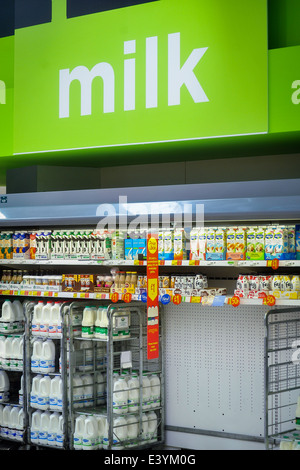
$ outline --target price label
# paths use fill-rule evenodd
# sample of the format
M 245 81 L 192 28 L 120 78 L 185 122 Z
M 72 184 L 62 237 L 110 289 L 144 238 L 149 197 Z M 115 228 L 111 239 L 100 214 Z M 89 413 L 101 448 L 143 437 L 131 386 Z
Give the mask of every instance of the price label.
M 110 297 L 112 302 L 115 303 L 119 300 L 119 296 L 118 293 L 112 293 Z
M 270 306 L 274 306 L 276 302 L 276 298 L 272 295 L 267 295 L 263 300 L 263 304 Z
M 130 303 L 132 299 L 132 295 L 131 293 L 127 293 L 125 294 L 124 294 L 123 298 L 124 302 L 129 303 Z
M 279 260 L 277 259 L 271 259 L 273 260 L 268 260 L 267 262 L 267 266 L 272 268 L 273 270 L 277 270 L 279 267 Z
M 190 301 L 190 303 L 201 303 L 201 297 L 199 296 L 191 296 Z
M 230 302 L 229 303 L 234 307 L 236 307 L 240 305 L 240 298 L 238 296 L 234 296 L 230 298 Z
M 175 305 L 179 305 L 182 301 L 182 296 L 179 294 L 175 294 L 172 299 L 172 300 Z

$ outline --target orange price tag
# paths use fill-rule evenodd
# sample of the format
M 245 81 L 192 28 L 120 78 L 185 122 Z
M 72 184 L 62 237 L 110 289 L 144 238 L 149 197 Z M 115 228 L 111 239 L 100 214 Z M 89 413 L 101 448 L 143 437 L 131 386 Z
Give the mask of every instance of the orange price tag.
M 115 303 L 116 302 L 119 300 L 119 296 L 118 293 L 112 293 L 110 299 L 111 297 L 111 301 Z
M 272 295 L 267 295 L 263 300 L 263 304 L 270 306 L 274 306 L 276 302 L 276 298 Z
M 124 294 L 123 298 L 124 302 L 129 303 L 130 303 L 132 299 L 132 295 L 131 293 L 127 293 L 125 294 Z
M 273 259 L 272 262 L 271 266 L 273 270 L 274 270 L 278 269 L 279 265 L 279 260 L 277 259 Z
M 230 303 L 233 307 L 236 307 L 240 305 L 240 298 L 237 296 L 233 296 L 232 298 L 231 296 Z
M 182 299 L 181 295 L 179 294 L 175 294 L 172 299 L 172 300 L 175 305 L 179 305 L 181 303 Z

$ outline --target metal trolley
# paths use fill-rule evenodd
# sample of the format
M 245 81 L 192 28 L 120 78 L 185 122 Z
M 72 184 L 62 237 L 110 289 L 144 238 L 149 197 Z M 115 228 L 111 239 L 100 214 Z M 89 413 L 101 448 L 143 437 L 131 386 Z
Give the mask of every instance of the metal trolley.
M 283 440 L 287 443 L 287 447 L 293 448 L 300 439 L 300 432 L 295 427 L 295 415 L 298 397 L 300 393 L 300 346 L 300 308 L 292 308 L 276 309 L 276 308 L 267 312 L 265 316 L 265 446 L 267 450 L 272 449 L 278 449 Z
M 75 420 L 80 415 L 102 417 L 106 423 L 106 439 L 99 445 L 99 449 L 107 450 L 125 448 L 135 449 L 147 448 L 160 445 L 164 442 L 164 374 L 162 318 L 163 312 L 162 305 L 160 309 L 160 346 L 158 359 L 147 360 L 147 322 L 146 307 L 142 302 L 109 304 L 103 301 L 93 302 L 96 307 L 107 307 L 108 325 L 107 339 L 81 337 L 81 332 L 75 330 L 73 322 L 75 317 L 83 313 L 84 308 L 92 303 L 74 301 L 67 307 L 69 348 L 68 368 L 69 372 L 68 376 L 69 430 L 69 441 L 70 449 L 74 448 L 73 438 L 75 430 Z M 139 397 L 138 410 L 133 413 L 127 411 L 116 414 L 114 406 L 114 373 L 121 373 L 125 371 L 130 374 L 135 370 L 139 377 Z M 154 373 L 160 377 L 160 403 L 145 409 L 143 402 L 143 375 L 150 376 Z M 74 380 L 75 374 L 86 373 L 92 378 L 93 394 L 85 403 L 78 403 L 77 397 L 81 395 L 76 392 L 77 385 Z M 128 437 L 120 439 L 120 424 L 116 424 L 116 418 L 122 416 L 125 420 L 130 415 L 134 417 L 139 431 L 134 441 Z M 155 438 L 151 439 L 143 434 L 143 420 L 150 411 L 156 414 L 156 425 Z M 122 316 L 130 325 L 130 336 L 118 338 L 118 330 L 122 329 L 117 320 L 117 316 Z M 103 396 L 99 396 L 98 391 L 102 384 L 106 392 Z

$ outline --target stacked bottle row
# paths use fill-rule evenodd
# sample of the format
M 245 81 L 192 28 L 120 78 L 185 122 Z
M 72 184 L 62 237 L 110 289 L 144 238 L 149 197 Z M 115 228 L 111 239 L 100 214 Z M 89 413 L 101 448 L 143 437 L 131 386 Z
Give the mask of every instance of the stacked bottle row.
M 56 412 L 42 411 L 38 409 L 32 414 L 30 432 L 30 439 L 32 444 L 38 445 L 47 446 L 63 447 L 64 441 L 64 422 L 62 414 Z
M 23 371 L 23 346 L 24 340 L 23 336 L 8 335 L 8 336 L 4 335 L 0 335 L 0 368 L 6 370 L 19 371 Z
M 23 408 L 18 406 L 4 405 L 0 405 L 0 436 L 4 439 L 9 439 L 19 441 L 23 441 L 24 431 L 24 412 Z
M 32 320 L 32 335 L 37 336 L 56 338 L 61 338 L 62 319 L 61 314 L 61 308 L 62 302 L 56 301 L 55 302 L 49 301 L 45 303 L 42 301 L 38 301 L 34 307 L 34 310 Z
M 151 411 L 142 413 L 142 422 L 140 423 L 138 414 L 129 414 L 125 417 L 120 416 L 113 418 L 113 440 L 111 450 L 120 450 L 126 448 L 134 447 L 140 445 L 153 443 L 157 441 L 157 435 L 158 419 L 155 411 Z M 79 415 L 75 421 L 75 430 L 73 440 L 73 445 L 75 450 L 88 450 L 109 449 L 109 430 L 107 418 L 99 415 Z
M 108 307 L 100 307 L 88 306 L 84 308 L 82 322 L 82 331 L 81 336 L 84 338 L 96 338 L 106 340 L 108 339 L 108 323 L 109 321 L 107 311 Z M 122 311 L 114 313 L 113 318 L 113 339 L 121 339 L 130 337 L 130 309 L 122 309 Z M 118 307 L 111 307 L 112 312 L 116 311 Z

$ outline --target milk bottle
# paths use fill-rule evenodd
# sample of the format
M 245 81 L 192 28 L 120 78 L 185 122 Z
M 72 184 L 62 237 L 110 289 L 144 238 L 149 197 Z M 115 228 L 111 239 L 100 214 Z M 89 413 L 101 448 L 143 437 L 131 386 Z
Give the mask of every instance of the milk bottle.
M 60 416 L 58 412 L 54 412 L 50 414 L 49 423 L 49 427 L 47 437 L 47 444 L 53 446 L 57 445 L 56 444 L 56 438 L 59 427 L 59 416 Z
M 4 366 L 4 345 L 6 337 L 4 336 L 0 336 L 0 368 Z
M 13 331 L 15 324 L 16 318 L 14 309 L 11 301 L 9 300 L 5 300 L 2 306 L 2 315 L 1 319 L 2 325 L 2 330 L 8 332 Z
M 50 339 L 48 339 L 42 343 L 42 347 L 40 363 L 40 372 L 44 373 L 48 373 L 56 371 L 55 370 L 55 346 L 54 342 Z
M 54 410 L 61 411 L 62 409 L 62 380 L 60 376 L 55 376 L 55 377 L 51 379 L 50 390 L 49 400 L 49 404 L 50 410 L 56 411 Z
M 38 335 L 40 330 L 40 326 L 42 315 L 42 310 L 44 306 L 44 305 L 43 301 L 39 301 L 37 302 L 39 303 L 35 304 L 33 313 L 32 322 L 32 335 Z
M 40 426 L 38 436 L 38 443 L 41 445 L 47 445 L 48 432 L 50 419 L 50 413 L 49 411 L 46 411 L 42 412 L 40 420 Z
M 131 375 L 131 377 L 128 382 L 128 402 L 129 412 L 137 412 L 139 409 L 139 378 L 137 373 L 133 371 Z
M 30 435 L 31 443 L 36 444 L 36 445 L 39 444 L 39 432 L 41 425 L 41 419 L 42 411 L 38 409 L 32 415 L 31 428 Z
M 153 411 L 152 411 L 148 413 L 148 426 L 149 442 L 153 442 L 157 441 L 157 424 L 158 422 L 156 413 Z
M 23 307 L 20 301 L 18 300 L 14 300 L 12 305 L 15 312 L 15 320 L 17 323 L 17 328 L 20 329 L 22 328 L 24 322 L 24 318 Z
M 142 431 L 141 438 L 144 443 L 149 440 L 149 429 L 148 418 L 146 413 L 142 413 Z
M 83 406 L 84 406 L 83 399 L 83 381 L 79 374 L 75 374 L 73 377 L 73 404 L 74 408 L 79 408 Z
M 82 450 L 82 441 L 84 430 L 85 415 L 80 415 L 76 418 L 75 423 L 75 430 L 73 436 L 73 446 L 75 450 Z
M 143 372 L 142 381 L 142 406 L 143 410 L 148 410 L 151 406 L 151 402 L 150 404 L 151 398 L 151 386 L 150 381 L 146 373 Z
M 39 408 L 38 400 L 40 387 L 40 381 L 43 375 L 39 374 L 34 377 L 33 377 L 32 381 L 30 397 L 30 406 L 34 408 Z
M 138 417 L 135 415 L 131 415 L 131 414 L 126 416 L 127 428 L 127 437 L 129 441 L 128 447 L 133 447 L 137 445 L 138 444 L 139 424 Z
M 18 411 L 18 415 L 16 429 L 16 440 L 19 441 L 23 441 L 24 433 L 24 412 L 23 408 L 20 408 Z
M 50 393 L 51 381 L 50 376 L 46 375 L 40 379 L 39 384 L 39 390 L 38 397 L 37 401 L 39 409 L 46 410 L 49 408 L 50 397 Z
M 91 375 L 89 374 L 85 374 L 81 376 L 81 377 L 83 381 L 84 388 L 83 389 L 83 396 L 84 394 L 83 400 L 84 406 L 91 406 L 93 403 L 93 379 Z
M 103 447 L 103 439 L 105 427 L 105 418 L 101 416 L 96 416 L 96 420 L 98 425 L 98 437 L 97 441 L 98 449 L 102 449 Z
M 12 344 L 13 338 L 9 336 L 7 336 L 4 343 L 4 358 L 3 356 L 4 362 L 3 367 L 7 369 L 8 370 L 10 370 L 11 357 L 12 353 Z
M 33 343 L 33 350 L 31 358 L 31 371 L 34 373 L 36 373 L 40 372 L 40 362 L 42 353 L 42 349 L 43 341 L 40 339 L 36 338 Z
M 103 310 L 101 306 L 100 308 L 98 308 L 96 316 L 94 332 L 94 337 L 97 338 L 101 338 L 101 324 L 102 310 Z
M 52 302 L 51 301 L 47 301 L 46 306 L 45 304 L 42 308 L 41 320 L 40 325 L 39 335 L 45 337 L 47 337 L 49 333 L 49 327 L 51 311 Z
M 59 447 L 63 447 L 64 443 L 64 422 L 63 415 L 60 415 L 59 417 L 58 428 L 56 436 L 56 446 Z
M 3 434 L 4 438 L 8 438 L 10 433 L 10 415 L 12 407 L 9 405 L 5 405 L 3 409 Z
M 125 418 L 121 416 L 113 419 L 113 440 L 112 449 L 115 450 L 120 450 L 124 448 L 123 444 L 123 441 L 127 440 L 128 435 L 127 426 L 127 422 Z
M 24 384 L 24 378 L 23 373 L 20 380 L 19 398 L 19 405 L 22 405 L 23 407 L 23 400 Z
M 19 407 L 15 406 L 13 406 L 11 410 L 10 417 L 10 429 L 9 436 L 11 439 L 16 440 L 16 432 L 18 424 Z
M 82 450 L 97 450 L 98 434 L 98 424 L 96 418 L 93 416 L 87 416 L 85 419 L 82 440 Z
M 105 381 L 102 373 L 98 371 L 97 373 L 96 371 L 95 377 L 97 385 L 97 405 L 101 405 L 105 404 Z
M 155 407 L 160 406 L 160 398 L 161 394 L 160 385 L 160 379 L 158 375 L 157 374 L 153 374 L 149 377 L 151 389 L 151 403 L 152 407 Z
M 105 339 L 109 338 L 108 337 L 108 322 L 107 307 L 101 308 L 99 332 L 98 333 L 100 338 Z
M 113 386 L 113 412 L 117 414 L 121 414 L 129 412 L 128 411 L 128 386 L 126 381 L 124 377 L 119 377 L 115 382 Z
M 95 309 L 90 306 L 86 306 L 88 307 L 85 307 L 83 312 L 82 327 L 82 334 L 81 336 L 85 338 L 93 338 L 94 336 L 94 310 Z
M 23 350 L 24 340 L 23 336 L 21 337 L 19 337 L 18 340 L 15 345 L 13 343 L 13 348 L 15 356 L 15 364 L 16 370 L 20 370 L 19 371 L 23 370 Z
M 7 374 L 4 370 L 0 370 L 0 403 L 4 403 L 8 401 L 9 397 L 10 382 Z
M 50 311 L 49 330 L 49 337 L 51 337 L 56 338 L 61 337 L 61 323 L 62 321 L 60 311 L 61 302 L 55 302 L 51 307 Z

